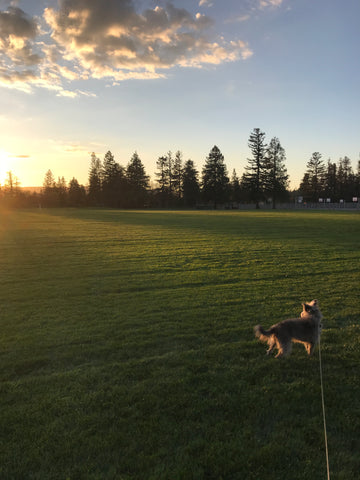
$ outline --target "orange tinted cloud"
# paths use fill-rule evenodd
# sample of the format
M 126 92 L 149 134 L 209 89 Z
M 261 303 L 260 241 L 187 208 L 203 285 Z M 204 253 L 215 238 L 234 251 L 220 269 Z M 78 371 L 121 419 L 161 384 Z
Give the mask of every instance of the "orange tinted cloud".
M 44 8 L 41 29 L 36 18 L 29 16 L 19 8 L 10 7 L 5 11 L 0 12 L 0 56 L 3 60 L 0 70 L 0 82 L 4 85 L 29 91 L 34 86 L 45 88 L 55 91 L 57 95 L 73 97 L 87 93 L 71 89 L 71 83 L 75 80 L 85 80 L 91 77 L 99 79 L 106 78 L 115 81 L 130 79 L 151 79 L 164 77 L 167 70 L 176 66 L 200 68 L 207 64 L 217 65 L 226 62 L 232 62 L 248 58 L 252 53 L 246 42 L 237 40 L 226 41 L 223 37 L 219 37 L 213 28 L 214 22 L 209 16 L 198 13 L 194 15 L 184 8 L 179 8 L 170 3 L 140 12 L 135 10 L 135 0 L 61 0 L 58 8 Z

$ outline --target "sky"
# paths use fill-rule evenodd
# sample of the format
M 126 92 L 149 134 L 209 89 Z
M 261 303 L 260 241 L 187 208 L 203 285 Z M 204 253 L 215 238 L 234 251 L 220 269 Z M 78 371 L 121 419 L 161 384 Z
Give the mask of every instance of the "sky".
M 21 186 L 41 186 L 46 172 L 50 169 L 55 178 L 64 177 L 69 182 L 74 176 L 82 184 L 87 185 L 91 153 L 95 152 L 101 160 L 109 149 L 119 164 L 126 166 L 136 150 L 153 182 L 158 157 L 178 150 L 182 151 L 184 161 L 192 159 L 200 173 L 210 150 L 216 144 L 224 156 L 230 176 L 234 168 L 240 178 L 251 155 L 247 140 L 254 127 L 266 133 L 266 142 L 277 136 L 286 152 L 286 164 L 292 188 L 298 187 L 312 153 L 320 152 L 325 162 L 348 156 L 356 169 L 360 150 L 360 4 L 359 0 L 154 0 L 0 0 L 0 184 L 4 184 L 9 170 L 18 178 Z

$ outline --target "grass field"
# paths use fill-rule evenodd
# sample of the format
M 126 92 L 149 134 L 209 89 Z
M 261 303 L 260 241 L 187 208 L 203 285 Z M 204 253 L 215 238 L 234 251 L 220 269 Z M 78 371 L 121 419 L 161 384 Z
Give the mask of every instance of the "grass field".
M 111 479 L 167 480 L 216 479 L 230 480 L 327 479 L 320 388 L 318 349 L 310 359 L 301 345 L 295 345 L 291 357 L 283 361 L 265 356 L 266 346 L 255 340 L 252 327 L 259 322 L 267 327 L 280 320 L 300 313 L 302 301 L 318 298 L 325 319 L 321 345 L 331 474 L 334 480 L 356 479 L 360 468 L 360 323 L 359 292 L 360 270 L 360 214 L 341 212 L 176 212 L 56 209 L 52 210 L 1 212 L 0 235 L 0 324 L 1 328 L 0 353 L 0 478 L 5 480 L 44 479 L 78 480 Z

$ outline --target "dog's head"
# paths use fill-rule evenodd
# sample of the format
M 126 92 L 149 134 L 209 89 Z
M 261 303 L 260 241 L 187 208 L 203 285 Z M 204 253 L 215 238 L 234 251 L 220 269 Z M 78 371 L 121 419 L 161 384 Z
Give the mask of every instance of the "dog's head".
M 303 312 L 302 310 L 301 315 L 302 318 L 306 317 L 313 316 L 321 317 L 321 313 L 319 309 L 318 300 L 315 299 L 311 301 L 312 302 L 302 304 L 303 308 Z

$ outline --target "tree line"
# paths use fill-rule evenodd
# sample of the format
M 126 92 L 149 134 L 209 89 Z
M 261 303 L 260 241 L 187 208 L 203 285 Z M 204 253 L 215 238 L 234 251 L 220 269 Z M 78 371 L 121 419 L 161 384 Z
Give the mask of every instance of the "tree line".
M 182 152 L 178 151 L 174 154 L 170 151 L 156 160 L 155 184 L 150 185 L 150 179 L 138 154 L 135 152 L 126 166 L 119 165 L 111 151 L 106 152 L 103 160 L 99 159 L 95 153 L 91 154 L 87 187 L 81 185 L 75 177 L 67 184 L 63 176 L 56 181 L 50 169 L 46 172 L 41 193 L 27 193 L 22 190 L 16 177 L 10 171 L 6 182 L 0 191 L 0 202 L 16 206 L 73 207 L 88 206 L 122 208 L 167 207 L 190 207 L 199 206 L 214 208 L 242 203 L 254 203 L 258 209 L 262 202 L 271 202 L 273 209 L 280 202 L 286 202 L 300 196 L 303 201 L 316 202 L 320 199 L 330 199 L 333 203 L 340 200 L 351 201 L 355 197 L 360 197 L 360 161 L 358 161 L 357 172 L 353 171 L 350 159 L 346 156 L 335 163 L 330 160 L 325 164 L 319 152 L 314 152 L 306 165 L 307 168 L 298 190 L 289 192 L 289 177 L 286 166 L 286 153 L 278 138 L 274 137 L 266 144 L 265 133 L 255 127 L 248 138 L 248 146 L 251 153 L 240 179 L 235 169 L 229 175 L 223 154 L 216 145 L 210 150 L 200 173 L 191 159 L 184 161 Z

